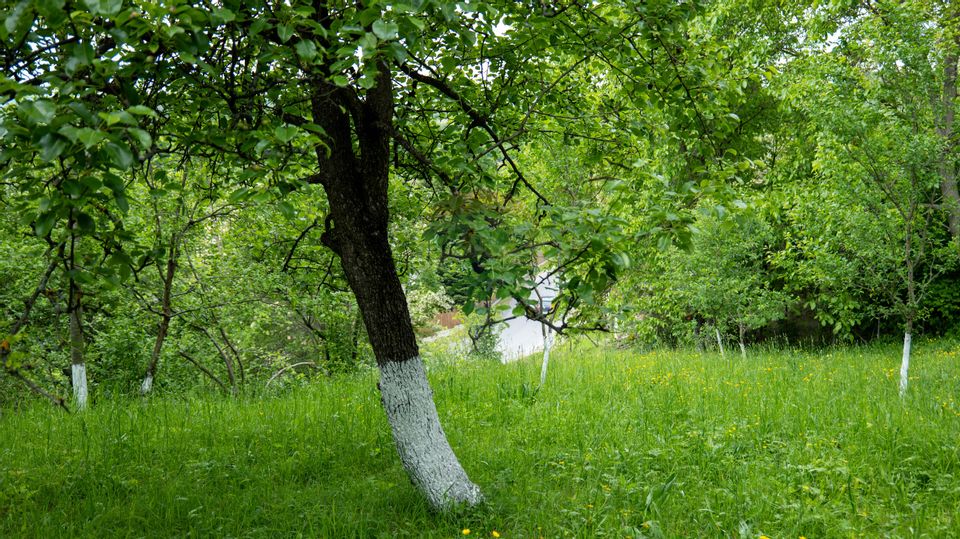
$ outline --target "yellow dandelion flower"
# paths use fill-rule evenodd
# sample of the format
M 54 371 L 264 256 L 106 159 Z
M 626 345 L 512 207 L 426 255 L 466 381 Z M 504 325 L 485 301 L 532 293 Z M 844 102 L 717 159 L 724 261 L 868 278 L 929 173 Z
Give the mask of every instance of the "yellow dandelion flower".
M 768 536 L 764 535 L 760 535 L 759 538 L 760 539 L 771 539 Z
M 492 537 L 497 538 L 501 537 L 500 536 L 500 534 L 498 531 L 494 530 L 491 533 Z
M 472 531 L 468 528 L 466 528 L 462 530 L 462 535 L 469 535 L 471 532 Z

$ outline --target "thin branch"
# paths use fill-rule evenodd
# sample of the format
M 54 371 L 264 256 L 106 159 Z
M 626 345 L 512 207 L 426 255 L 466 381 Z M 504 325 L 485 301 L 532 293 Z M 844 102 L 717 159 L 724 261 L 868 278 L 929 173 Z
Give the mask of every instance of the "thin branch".
M 61 408 L 68 413 L 71 413 L 64 398 L 53 394 L 47 391 L 28 378 L 23 375 L 19 369 L 13 368 L 8 368 L 7 370 L 8 374 L 24 383 L 33 391 L 43 396 L 53 404 Z
M 303 240 L 312 229 L 318 226 L 319 222 L 319 218 L 315 218 L 312 223 L 301 232 L 295 240 L 284 260 L 281 271 L 285 273 L 289 270 L 289 265 L 294 254 L 301 241 Z
M 305 361 L 286 366 L 277 371 L 274 375 L 272 375 L 265 385 L 265 387 L 269 387 L 273 380 L 288 370 L 295 368 L 295 367 L 308 365 L 316 367 L 316 363 L 311 361 Z
M 224 383 L 215 375 L 209 370 L 203 366 L 190 356 L 183 351 L 178 351 L 179 355 L 180 355 L 186 359 L 200 370 L 216 383 L 219 385 L 222 390 L 226 392 L 228 391 Z

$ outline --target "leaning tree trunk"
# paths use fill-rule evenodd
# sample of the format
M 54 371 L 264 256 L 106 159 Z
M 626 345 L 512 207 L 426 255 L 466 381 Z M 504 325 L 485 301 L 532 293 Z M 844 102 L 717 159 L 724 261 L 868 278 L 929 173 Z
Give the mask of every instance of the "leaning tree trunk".
M 411 479 L 435 509 L 444 510 L 460 504 L 473 505 L 483 500 L 479 488 L 470 481 L 448 442 L 441 424 L 419 352 L 405 296 L 396 269 L 388 236 L 388 185 L 393 109 L 392 83 L 388 65 L 381 63 L 375 87 L 362 99 L 350 88 L 340 88 L 324 82 L 317 82 L 312 98 L 313 118 L 326 131 L 328 148 L 316 148 L 320 173 L 314 178 L 324 187 L 329 201 L 330 215 L 321 241 L 339 255 L 346 279 L 356 298 L 380 371 L 379 386 L 383 404 L 401 460 Z

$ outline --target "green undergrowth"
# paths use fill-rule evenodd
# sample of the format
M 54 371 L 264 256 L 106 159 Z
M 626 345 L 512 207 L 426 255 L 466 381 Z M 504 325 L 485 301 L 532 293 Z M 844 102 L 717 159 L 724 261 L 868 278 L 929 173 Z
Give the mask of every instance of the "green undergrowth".
M 430 375 L 448 437 L 472 478 L 483 487 L 488 502 L 479 509 L 444 516 L 432 514 L 407 480 L 398 460 L 379 402 L 374 372 L 322 381 L 270 395 L 232 399 L 211 395 L 185 397 L 158 395 L 145 401 L 96 402 L 89 412 L 68 416 L 40 403 L 25 410 L 5 411 L 0 421 L 0 537 L 464 537 L 561 537 L 960 537 L 960 344 L 941 340 L 916 347 L 909 394 L 902 401 L 897 395 L 898 348 L 893 345 L 818 351 L 757 351 L 746 357 L 667 351 L 641 353 L 588 346 L 561 346 L 554 354 L 546 387 L 535 391 L 540 368 L 536 358 L 507 365 L 485 362 L 431 362 Z

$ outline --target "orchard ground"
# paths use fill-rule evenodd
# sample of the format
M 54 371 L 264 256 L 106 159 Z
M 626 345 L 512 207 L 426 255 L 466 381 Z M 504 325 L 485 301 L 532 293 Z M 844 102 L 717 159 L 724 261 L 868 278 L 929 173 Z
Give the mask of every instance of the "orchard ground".
M 478 510 L 447 515 L 432 514 L 407 479 L 395 451 L 377 394 L 375 371 L 231 398 L 206 393 L 188 397 L 158 394 L 147 400 L 96 401 L 86 414 L 66 415 L 41 402 L 22 411 L 5 410 L 0 422 L 0 537 L 158 536 L 163 537 L 659 537 L 949 537 L 960 533 L 960 341 L 944 340 L 917 344 L 908 395 L 897 398 L 898 344 L 810 351 L 752 350 L 748 358 L 672 351 L 641 352 L 567 344 L 558 347 L 545 388 L 536 392 L 539 368 L 536 357 L 506 365 L 428 357 L 429 373 L 446 432 L 465 467 L 485 492 L 488 502 Z

